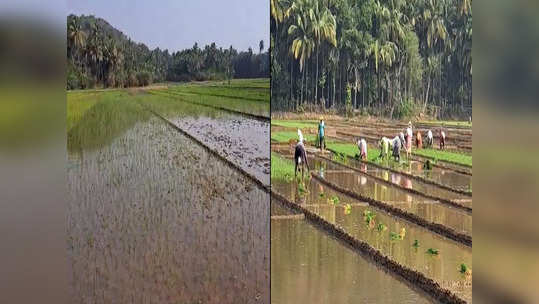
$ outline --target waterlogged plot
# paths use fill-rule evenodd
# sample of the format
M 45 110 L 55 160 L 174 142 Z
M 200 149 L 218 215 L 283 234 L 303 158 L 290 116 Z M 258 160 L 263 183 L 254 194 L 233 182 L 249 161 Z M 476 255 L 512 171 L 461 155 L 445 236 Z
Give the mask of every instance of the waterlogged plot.
M 319 215 L 327 221 L 340 227 L 356 238 L 364 241 L 399 263 L 422 273 L 427 277 L 435 280 L 443 287 L 450 290 L 462 298 L 471 301 L 471 277 L 460 273 L 460 265 L 464 264 L 472 268 L 472 249 L 443 237 L 412 223 L 390 215 L 383 211 L 335 191 L 313 180 L 306 184 L 307 191 L 304 196 L 306 207 L 311 211 Z M 430 248 L 437 249 L 440 253 L 436 255 L 425 253 Z
M 240 167 L 266 185 L 270 185 L 270 161 L 268 148 L 269 144 L 269 123 L 267 122 L 229 113 L 198 105 L 178 102 L 158 96 L 151 96 L 151 98 L 146 98 L 140 103 L 163 116 L 169 121 L 199 140 L 224 157 Z
M 69 155 L 68 172 L 68 185 L 71 198 L 68 207 L 68 249 L 72 272 L 72 301 L 94 303 L 161 302 L 176 303 L 269 302 L 269 195 L 244 176 L 237 172 L 153 115 L 132 95 L 130 99 L 120 99 L 113 103 L 98 103 L 87 110 L 71 129 L 68 138 Z M 109 111 L 119 105 L 118 111 Z
M 394 184 L 405 188 L 417 190 L 422 193 L 434 196 L 440 198 L 453 200 L 454 199 L 461 200 L 472 199 L 468 196 L 444 189 L 401 174 L 396 173 L 389 170 L 380 168 L 370 164 L 362 163 L 353 159 L 347 158 L 346 165 L 375 176 L 381 178 Z M 418 167 L 419 162 L 412 162 L 411 166 Z M 436 172 L 440 172 L 438 169 Z M 468 204 L 471 208 L 471 204 Z
M 467 191 L 472 191 L 472 175 L 468 175 L 456 172 L 452 170 L 434 167 L 430 170 L 423 170 L 423 163 L 414 161 L 411 161 L 409 167 L 404 171 L 416 175 L 418 175 L 441 184 L 449 186 L 455 189 Z
M 431 303 L 430 299 L 421 292 L 413 289 L 368 261 L 363 257 L 325 233 L 315 228 L 303 220 L 271 220 L 271 297 L 272 303 L 291 303 L 297 301 L 306 303 Z
M 363 176 L 359 176 L 355 173 L 343 172 L 328 172 L 323 175 L 326 180 L 346 189 L 383 202 L 400 209 L 417 215 L 422 218 L 430 222 L 438 223 L 462 233 L 472 235 L 472 216 L 465 211 L 448 206 L 441 203 L 411 194 L 403 190 L 380 183 L 371 178 Z

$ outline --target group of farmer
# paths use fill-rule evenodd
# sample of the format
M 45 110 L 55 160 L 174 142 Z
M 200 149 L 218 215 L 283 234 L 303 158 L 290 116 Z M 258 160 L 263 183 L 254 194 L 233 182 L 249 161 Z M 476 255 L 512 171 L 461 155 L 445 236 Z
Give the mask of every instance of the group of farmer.
M 386 137 L 382 137 L 379 142 L 380 152 L 379 158 L 385 159 L 389 157 L 390 148 L 395 161 L 400 161 L 400 152 L 404 149 L 407 159 L 409 159 L 412 151 L 412 142 L 415 141 L 415 145 L 419 149 L 423 148 L 423 141 L 421 132 L 417 130 L 415 137 L 414 136 L 413 129 L 411 121 L 409 121 L 406 129 L 402 132 L 401 132 L 392 139 Z M 300 130 L 298 130 L 299 141 L 295 148 L 295 153 L 294 157 L 295 163 L 295 173 L 306 165 L 309 170 L 305 147 L 303 141 L 303 136 Z M 325 130 L 326 126 L 322 116 L 320 118 L 318 128 L 318 133 L 317 144 L 322 152 L 326 145 L 325 138 Z M 365 138 L 359 138 L 356 143 L 359 151 L 359 158 L 362 160 L 367 160 L 368 153 L 367 152 L 368 146 Z M 431 148 L 434 142 L 432 130 L 428 130 L 427 133 L 425 145 L 427 148 Z M 439 132 L 440 143 L 440 148 L 442 151 L 445 147 L 446 134 L 440 127 Z
M 388 157 L 390 147 L 392 153 L 392 157 L 394 157 L 396 161 L 400 161 L 400 153 L 403 148 L 405 152 L 408 160 L 412 150 L 412 141 L 415 139 L 415 143 L 417 148 L 419 149 L 423 148 L 423 141 L 421 132 L 417 130 L 415 138 L 414 138 L 413 134 L 412 123 L 408 121 L 408 125 L 404 132 L 401 132 L 392 139 L 383 136 L 379 142 L 381 152 L 379 157 L 383 159 Z M 433 145 L 434 140 L 432 131 L 428 129 L 426 140 L 426 147 L 430 149 Z M 441 129 L 439 129 L 440 144 L 440 148 L 442 151 L 445 147 L 445 143 L 446 137 L 445 132 Z

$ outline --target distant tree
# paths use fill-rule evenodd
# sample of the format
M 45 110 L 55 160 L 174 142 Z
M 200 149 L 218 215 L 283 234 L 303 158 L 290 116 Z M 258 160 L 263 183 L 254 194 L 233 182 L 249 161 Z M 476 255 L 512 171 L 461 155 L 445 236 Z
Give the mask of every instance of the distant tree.
M 249 78 L 254 77 L 269 77 L 269 53 L 263 53 L 263 40 L 258 54 L 253 54 L 252 47 L 246 52 L 239 52 L 232 47 L 225 49 L 212 43 L 201 48 L 195 42 L 192 48 L 170 53 L 166 50 L 162 50 L 158 48 L 151 50 L 143 43 L 136 43 L 102 19 L 91 16 L 82 16 L 68 15 L 67 20 L 67 53 L 68 61 L 66 78 L 67 82 L 66 86 L 70 89 L 95 87 L 98 83 L 104 87 L 122 87 L 147 85 L 154 81 L 182 81 L 224 79 L 230 80 L 235 77 Z
M 260 40 L 259 45 L 259 54 L 263 52 L 262 51 L 264 50 L 264 41 L 262 40 Z

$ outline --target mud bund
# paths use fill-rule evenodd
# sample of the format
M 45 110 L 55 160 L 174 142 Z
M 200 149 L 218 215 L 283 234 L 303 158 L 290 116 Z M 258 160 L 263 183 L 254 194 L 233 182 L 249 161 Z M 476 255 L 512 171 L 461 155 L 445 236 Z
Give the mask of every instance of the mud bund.
M 322 229 L 346 243 L 353 248 L 364 254 L 381 266 L 402 278 L 414 286 L 419 288 L 441 303 L 467 303 L 448 290 L 443 288 L 435 281 L 426 277 L 421 273 L 413 270 L 392 260 L 366 243 L 353 237 L 342 229 L 328 222 L 318 215 L 299 205 L 294 203 L 275 191 L 271 191 L 272 197 L 283 203 L 286 207 L 303 213 L 307 219 L 315 224 Z

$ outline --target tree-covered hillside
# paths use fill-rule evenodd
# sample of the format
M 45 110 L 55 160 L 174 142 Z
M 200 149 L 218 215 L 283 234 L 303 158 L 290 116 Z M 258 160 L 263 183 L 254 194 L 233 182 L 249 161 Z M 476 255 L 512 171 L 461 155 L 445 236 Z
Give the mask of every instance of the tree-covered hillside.
M 250 78 L 269 77 L 269 58 L 268 51 L 264 52 L 264 46 L 262 41 L 257 45 L 258 49 L 239 52 L 231 46 L 227 48 L 218 47 L 213 43 L 202 48 L 196 42 L 192 48 L 171 53 L 167 50 L 162 50 L 158 48 L 151 50 L 145 44 L 135 42 L 104 20 L 93 16 L 82 16 L 68 15 L 67 20 L 67 89 L 103 87 L 122 87 L 147 85 L 153 82 L 173 81 L 208 80 L 232 78 Z M 177 35 L 182 35 L 180 29 Z

